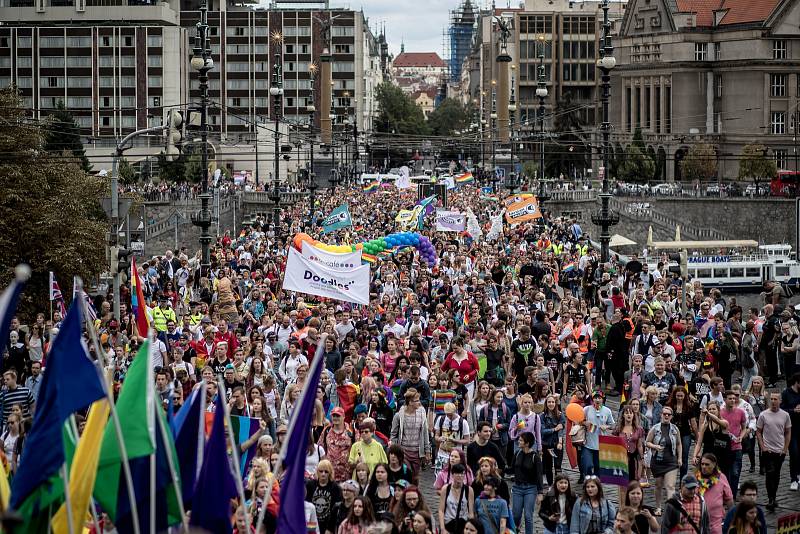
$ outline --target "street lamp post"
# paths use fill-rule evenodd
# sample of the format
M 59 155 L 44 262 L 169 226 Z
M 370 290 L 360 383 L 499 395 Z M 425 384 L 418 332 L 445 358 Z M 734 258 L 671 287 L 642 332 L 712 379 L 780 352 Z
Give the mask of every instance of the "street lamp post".
M 490 115 L 491 123 L 490 130 L 491 128 L 492 168 L 490 180 L 492 184 L 493 193 L 497 194 L 497 180 L 498 182 L 496 167 L 496 146 L 497 124 L 497 109 L 496 80 L 491 80 L 491 86 L 492 90 L 491 97 L 491 111 Z
M 209 209 L 209 205 L 211 198 L 208 187 L 208 126 L 207 122 L 208 106 L 208 72 L 212 69 L 214 64 L 211 53 L 207 12 L 208 8 L 206 0 L 202 0 L 200 7 L 200 20 L 196 26 L 195 44 L 190 63 L 191 68 L 198 72 L 199 87 L 201 95 L 201 118 L 200 131 L 202 148 L 201 157 L 202 174 L 200 199 L 201 203 L 201 210 L 192 217 L 192 224 L 201 228 L 201 234 L 199 240 L 201 247 L 201 276 L 208 276 L 211 268 L 210 253 L 210 246 L 212 239 L 209 231 L 211 224 L 211 213 Z
M 279 173 L 280 161 L 280 149 L 279 144 L 280 134 L 279 130 L 283 91 L 282 84 L 282 77 L 281 54 L 276 52 L 274 56 L 271 85 L 269 92 L 273 99 L 274 129 L 274 160 L 273 193 L 270 198 L 274 205 L 273 223 L 276 229 L 276 234 L 280 215 L 280 191 L 279 187 L 280 179 Z M 279 47 L 282 39 L 280 33 L 273 33 L 273 39 Z
M 315 77 L 317 69 L 316 64 L 312 63 L 309 68 L 311 87 L 311 99 L 305 110 L 309 111 L 310 147 L 310 152 L 309 156 L 310 162 L 310 166 L 308 174 L 308 187 L 310 194 L 310 210 L 309 219 L 313 222 L 315 207 L 315 194 L 317 187 L 314 169 L 314 155 L 315 133 L 315 124 L 314 124 L 316 108 L 314 102 L 314 89 Z
M 540 34 L 539 39 L 540 50 L 539 55 L 540 63 L 538 69 L 538 77 L 536 95 L 539 100 L 539 106 L 537 114 L 537 120 L 539 128 L 539 170 L 538 183 L 539 187 L 538 196 L 540 211 L 543 212 L 544 208 L 544 203 L 549 199 L 545 185 L 545 130 L 544 126 L 545 106 L 545 101 L 548 95 L 548 91 L 546 83 L 544 60 L 545 56 L 544 43 L 544 36 Z
M 611 24 L 609 18 L 609 0 L 603 0 L 601 7 L 603 11 L 603 35 L 600 50 L 600 58 L 596 64 L 601 71 L 602 91 L 601 95 L 602 111 L 602 122 L 601 127 L 603 144 L 602 149 L 602 159 L 603 163 L 602 176 L 601 209 L 592 216 L 592 222 L 601 228 L 600 240 L 601 246 L 601 262 L 605 263 L 609 261 L 610 227 L 618 223 L 619 216 L 611 212 L 609 205 L 611 194 L 609 190 L 608 168 L 610 137 L 609 103 L 610 95 L 610 72 L 616 65 L 616 60 L 613 54 L 613 48 L 611 42 Z
M 514 132 L 516 111 L 517 109 L 515 91 L 515 75 L 516 65 L 511 64 L 510 69 L 511 67 L 510 91 L 510 98 L 508 106 L 509 114 L 510 144 L 510 150 L 511 170 L 508 178 L 513 182 L 516 180 L 516 165 L 514 159 L 515 137 Z

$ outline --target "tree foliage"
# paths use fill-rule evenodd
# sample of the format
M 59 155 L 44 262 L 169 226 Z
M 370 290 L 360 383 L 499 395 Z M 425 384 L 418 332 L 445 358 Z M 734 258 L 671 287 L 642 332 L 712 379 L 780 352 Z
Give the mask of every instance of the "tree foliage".
M 69 153 L 78 159 L 84 171 L 88 172 L 92 169 L 88 159 L 86 156 L 84 147 L 80 136 L 80 128 L 72 115 L 65 107 L 63 101 L 59 101 L 56 109 L 54 113 L 50 115 L 47 130 L 44 149 L 49 152 L 60 155 L 65 152 Z
M 746 180 L 751 179 L 757 183 L 762 180 L 770 180 L 777 175 L 777 167 L 775 161 L 767 156 L 767 149 L 764 145 L 758 144 L 748 144 L 743 147 L 740 162 L 738 178 L 741 180 Z
M 138 180 L 137 173 L 133 167 L 126 158 L 122 158 L 118 163 L 119 183 L 126 185 L 131 185 L 135 184 Z
M 108 227 L 98 199 L 108 192 L 108 183 L 101 178 L 88 175 L 84 170 L 78 157 L 52 154 L 46 148 L 48 130 L 27 120 L 18 95 L 12 88 L 0 89 L 0 119 L 5 126 L 0 131 L 0 209 L 0 286 L 5 286 L 13 275 L 13 267 L 22 261 L 32 268 L 32 277 L 25 290 L 21 311 L 22 316 L 48 308 L 48 271 L 54 271 L 61 282 L 62 291 L 67 294 L 73 275 L 80 275 L 87 284 L 105 267 L 105 235 Z
M 625 182 L 642 182 L 652 179 L 655 169 L 655 164 L 652 158 L 635 142 L 628 145 L 621 163 L 618 168 L 618 180 Z
M 389 134 L 393 131 L 397 134 L 428 134 L 428 128 L 423 111 L 411 98 L 398 87 L 388 82 L 384 82 L 376 88 L 376 98 L 378 105 L 378 117 L 376 123 L 376 131 Z
M 706 143 L 698 143 L 691 146 L 681 164 L 681 168 L 682 176 L 687 180 L 709 181 L 714 179 L 717 175 L 718 160 L 716 150 L 713 145 Z
M 440 104 L 428 117 L 428 125 L 430 130 L 433 135 L 444 136 L 451 136 L 455 131 L 464 130 L 469 127 L 471 116 L 471 111 L 468 107 L 463 105 L 459 100 L 451 98 L 446 98 Z
M 558 101 L 555 108 L 553 126 L 553 142 L 547 143 L 545 149 L 545 174 L 550 177 L 557 177 L 561 175 L 572 177 L 574 172 L 582 172 L 587 168 L 591 167 L 591 150 L 585 134 L 585 124 L 580 113 L 581 106 L 573 105 L 570 93 L 566 93 L 564 99 Z

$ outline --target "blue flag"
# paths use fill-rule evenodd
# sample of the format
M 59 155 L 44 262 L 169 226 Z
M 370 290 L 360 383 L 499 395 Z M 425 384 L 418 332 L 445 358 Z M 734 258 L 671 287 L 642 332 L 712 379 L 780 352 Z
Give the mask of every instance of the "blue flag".
M 202 455 L 204 444 L 204 412 L 203 408 L 205 393 L 203 388 L 198 388 L 193 391 L 187 403 L 182 406 L 171 422 L 171 427 L 175 442 L 182 486 L 182 492 L 184 503 L 190 503 L 193 495 L 199 465 L 202 460 Z
M 227 450 L 227 444 L 225 430 L 225 408 L 223 404 L 224 393 L 220 391 L 215 402 L 216 406 L 212 430 L 205 448 L 203 462 L 195 487 L 192 511 L 190 524 L 213 533 L 224 533 L 232 531 L 230 500 L 238 495 L 230 459 Z
M 25 265 L 17 266 L 16 273 L 16 278 L 0 296 L 0 351 L 4 351 L 8 343 L 10 331 L 10 323 L 15 314 L 16 310 L 22 290 L 26 282 L 30 275 L 30 268 Z M 0 369 L 2 369 L 2 359 L 0 359 Z
M 106 396 L 98 370 L 89 358 L 82 340 L 83 316 L 79 300 L 73 302 L 49 353 L 47 369 L 44 375 L 31 429 L 26 440 L 26 450 L 35 452 L 22 461 L 13 482 L 11 497 L 11 508 L 16 508 L 37 488 L 58 472 L 65 460 L 64 448 L 61 444 L 63 424 L 71 414 L 85 408 L 97 400 Z
M 283 534 L 307 534 L 304 504 L 305 498 L 305 463 L 312 417 L 315 405 L 317 388 L 324 365 L 323 353 L 325 344 L 324 340 L 318 346 L 307 381 L 293 411 L 287 434 L 288 438 L 284 444 L 281 453 L 284 466 L 284 477 L 280 487 L 280 506 L 277 521 L 276 532 Z
M 343 204 L 331 211 L 331 214 L 322 221 L 322 225 L 323 229 L 321 233 L 325 234 L 333 232 L 342 228 L 353 226 L 348 204 Z

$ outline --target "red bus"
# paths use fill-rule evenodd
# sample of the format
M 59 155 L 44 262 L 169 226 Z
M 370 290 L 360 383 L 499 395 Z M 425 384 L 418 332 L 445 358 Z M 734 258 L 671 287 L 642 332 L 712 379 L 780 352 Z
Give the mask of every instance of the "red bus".
M 770 192 L 772 196 L 783 197 L 796 197 L 800 192 L 800 172 L 796 171 L 783 170 L 779 170 L 776 177 L 772 179 L 770 186 Z

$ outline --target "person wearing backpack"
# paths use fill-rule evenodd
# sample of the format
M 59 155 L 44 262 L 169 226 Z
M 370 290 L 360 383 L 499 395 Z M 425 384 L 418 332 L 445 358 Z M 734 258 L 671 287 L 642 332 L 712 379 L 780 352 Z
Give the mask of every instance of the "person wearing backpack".
M 511 415 L 504 400 L 504 394 L 502 390 L 497 389 L 492 392 L 489 403 L 478 412 L 477 417 L 477 421 L 486 421 L 491 424 L 492 432 L 490 440 L 498 447 L 500 451 L 505 451 L 509 438 L 508 432 L 511 419 Z
M 471 436 L 468 423 L 457 412 L 455 404 L 449 402 L 444 404 L 444 415 L 439 417 L 434 423 L 434 441 L 438 448 L 434 468 L 437 474 L 447 462 L 452 450 L 456 449 L 464 451 L 471 440 Z
M 452 482 L 442 487 L 439 493 L 439 504 L 438 515 L 440 532 L 450 534 L 461 534 L 468 519 L 475 518 L 474 501 L 474 493 L 471 487 L 465 484 L 466 467 L 462 464 L 455 464 L 451 470 Z
M 755 324 L 751 319 L 745 324 L 745 332 L 742 338 L 741 345 L 740 362 L 742 370 L 742 389 L 745 391 L 749 390 L 751 379 L 759 374 L 759 369 L 756 359 L 757 341 L 755 333 Z
M 696 534 L 710 534 L 710 522 L 708 510 L 702 496 L 698 493 L 699 483 L 696 477 L 692 474 L 686 474 L 681 480 L 680 490 L 672 497 L 667 500 L 661 521 L 661 534 L 666 534 L 692 532 Z

